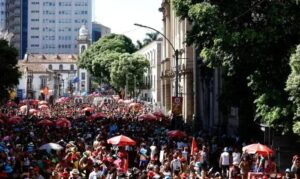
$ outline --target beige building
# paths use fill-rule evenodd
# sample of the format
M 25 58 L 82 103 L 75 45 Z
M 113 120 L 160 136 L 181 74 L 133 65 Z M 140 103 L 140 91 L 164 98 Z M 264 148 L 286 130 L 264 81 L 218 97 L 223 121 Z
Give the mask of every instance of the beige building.
M 196 46 L 187 46 L 185 42 L 187 30 L 190 30 L 192 24 L 186 19 L 183 20 L 177 17 L 172 6 L 171 0 L 163 0 L 160 9 L 163 15 L 163 34 L 170 40 L 170 44 L 165 38 L 163 44 L 163 50 L 161 68 L 161 81 L 162 105 L 168 112 L 171 108 L 171 102 L 172 96 L 175 96 L 175 50 L 179 50 L 179 58 L 178 62 L 179 66 L 179 96 L 183 97 L 182 115 L 185 122 L 193 122 L 194 128 L 196 130 L 203 128 L 211 132 L 222 130 L 224 133 L 224 129 L 234 133 L 232 129 L 238 125 L 238 110 L 234 108 L 230 108 L 227 122 L 224 121 L 219 108 L 219 101 L 222 88 L 222 71 L 218 68 L 213 69 L 205 66 L 199 56 L 201 50 L 196 48 Z M 174 50 L 172 47 L 173 44 Z
M 179 51 L 178 61 L 179 69 L 179 96 L 183 97 L 183 101 L 182 116 L 185 122 L 191 121 L 194 112 L 193 87 L 193 64 L 194 52 L 193 47 L 187 46 L 185 43 L 186 33 L 190 27 L 190 23 L 186 20 L 180 20 L 175 14 L 174 10 L 172 10 L 171 3 L 169 3 L 169 0 L 163 0 L 160 10 L 163 15 L 163 24 L 164 34 L 170 41 L 170 43 L 164 39 L 163 45 L 164 49 L 161 65 L 162 104 L 166 111 L 171 110 L 171 102 L 172 96 L 175 96 L 175 55 L 174 57 L 175 51 L 170 44 L 171 43 L 175 49 Z

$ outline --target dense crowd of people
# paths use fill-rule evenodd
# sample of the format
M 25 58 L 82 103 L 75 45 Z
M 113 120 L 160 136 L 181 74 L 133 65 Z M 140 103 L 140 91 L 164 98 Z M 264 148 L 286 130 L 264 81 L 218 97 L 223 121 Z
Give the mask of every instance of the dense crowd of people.
M 1 107 L 0 122 L 0 178 L 61 179 L 77 178 L 98 179 L 133 178 L 166 179 L 227 178 L 234 179 L 239 178 L 246 179 L 249 172 L 264 172 L 263 177 L 280 177 L 274 158 L 259 154 L 253 155 L 242 153 L 241 148 L 246 145 L 239 137 L 229 137 L 225 135 L 214 135 L 203 132 L 193 133 L 189 130 L 176 133 L 170 133 L 172 130 L 171 119 L 160 112 L 154 113 L 153 108 L 147 106 L 140 103 L 134 103 L 130 101 L 124 101 L 112 96 L 98 97 L 99 101 L 95 103 L 94 96 L 89 99 L 60 98 L 53 106 L 44 101 L 32 100 L 24 100 L 18 104 L 10 102 Z M 295 155 L 291 168 L 286 173 L 285 178 L 299 178 L 300 162 L 300 157 Z M 109 144 L 107 140 L 120 135 L 124 135 L 135 141 L 134 145 L 124 143 L 119 145 Z M 49 144 L 47 148 L 41 148 L 44 144 Z M 186 126 L 181 129 L 191 129 Z

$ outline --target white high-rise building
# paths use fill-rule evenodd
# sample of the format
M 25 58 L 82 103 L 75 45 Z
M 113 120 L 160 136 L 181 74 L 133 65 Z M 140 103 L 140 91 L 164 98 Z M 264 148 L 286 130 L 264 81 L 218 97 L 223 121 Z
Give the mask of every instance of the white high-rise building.
M 0 0 L 0 31 L 6 29 L 6 0 Z
M 77 40 L 79 29 L 84 23 L 89 30 L 93 29 L 92 28 L 92 0 L 28 0 L 28 44 L 27 51 L 28 53 L 59 54 L 74 53 L 78 53 Z

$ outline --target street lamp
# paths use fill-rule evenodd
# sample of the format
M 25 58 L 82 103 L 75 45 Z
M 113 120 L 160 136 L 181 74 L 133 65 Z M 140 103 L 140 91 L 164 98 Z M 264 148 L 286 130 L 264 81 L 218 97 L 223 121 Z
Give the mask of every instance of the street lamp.
M 175 97 L 177 98 L 179 93 L 178 89 L 179 83 L 179 73 L 178 58 L 179 52 L 174 46 L 171 42 L 164 34 L 157 30 L 151 27 L 135 23 L 134 25 L 137 26 L 145 28 L 150 29 L 160 34 L 161 35 L 162 35 L 172 48 L 174 52 L 175 58 Z

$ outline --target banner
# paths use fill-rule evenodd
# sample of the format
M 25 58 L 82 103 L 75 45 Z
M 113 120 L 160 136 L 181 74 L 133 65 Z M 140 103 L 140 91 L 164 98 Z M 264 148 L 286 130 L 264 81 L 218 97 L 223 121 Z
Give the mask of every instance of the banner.
M 17 89 L 17 97 L 21 100 L 23 100 L 23 89 Z
M 180 97 L 174 97 L 173 95 L 172 100 L 172 111 L 173 115 L 178 115 L 182 114 L 182 99 L 184 98 Z

